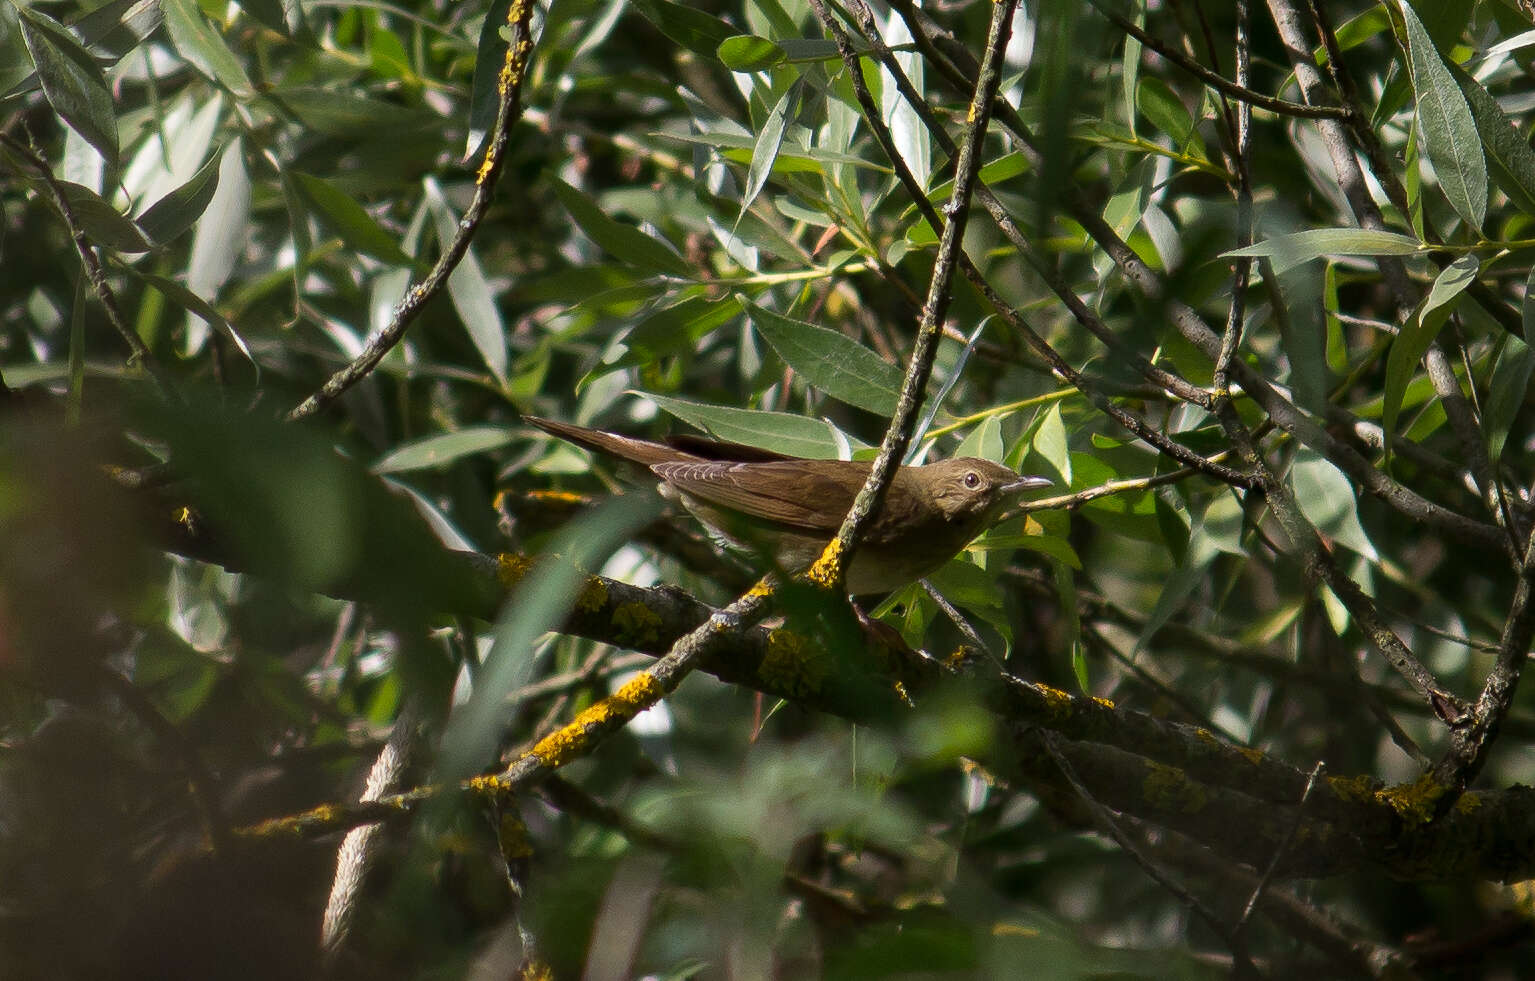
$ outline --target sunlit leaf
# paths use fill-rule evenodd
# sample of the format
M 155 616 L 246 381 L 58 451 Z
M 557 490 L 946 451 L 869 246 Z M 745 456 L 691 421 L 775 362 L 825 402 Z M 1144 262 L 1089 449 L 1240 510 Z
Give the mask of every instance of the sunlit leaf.
M 785 362 L 809 383 L 832 397 L 875 413 L 888 416 L 894 412 L 903 381 L 903 371 L 840 332 L 788 318 L 741 298 L 740 302 L 751 318 L 752 323 Z

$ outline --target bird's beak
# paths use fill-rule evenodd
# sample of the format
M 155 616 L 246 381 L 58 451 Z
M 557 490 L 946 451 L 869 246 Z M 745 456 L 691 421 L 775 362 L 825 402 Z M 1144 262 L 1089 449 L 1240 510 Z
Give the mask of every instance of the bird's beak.
M 1011 494 L 1048 487 L 1054 483 L 1050 479 L 1038 476 L 1024 476 L 1015 481 L 1002 485 L 998 490 L 1005 494 Z

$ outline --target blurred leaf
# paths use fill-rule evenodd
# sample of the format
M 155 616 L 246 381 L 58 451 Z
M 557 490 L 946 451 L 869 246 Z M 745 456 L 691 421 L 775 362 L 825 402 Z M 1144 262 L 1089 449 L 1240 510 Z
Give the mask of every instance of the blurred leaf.
M 316 208 L 324 224 L 340 236 L 346 244 L 387 264 L 410 267 L 412 260 L 399 246 L 396 237 L 385 231 L 361 205 L 323 179 L 296 170 L 288 172 L 296 185 Z
M 447 286 L 448 294 L 453 306 L 485 364 L 499 385 L 504 388 L 507 380 L 508 358 L 505 329 L 498 306 L 479 262 L 475 248 L 472 242 L 465 250 L 457 265 L 449 275 Z M 444 250 L 460 230 L 459 218 L 434 180 L 427 178 L 424 200 L 434 222 L 440 245 Z
M 785 136 L 774 162 L 775 168 L 781 172 L 819 174 L 823 173 L 827 164 L 844 164 L 866 170 L 888 174 L 892 169 L 880 163 L 844 153 L 806 146 Z M 752 136 L 740 133 L 712 130 L 699 133 L 659 133 L 655 135 L 671 140 L 707 146 L 720 150 L 726 158 L 738 163 L 749 164 L 757 140 Z
M 1137 106 L 1150 122 L 1161 132 L 1169 137 L 1175 149 L 1180 151 L 1194 143 L 1202 156 L 1203 149 L 1198 140 L 1193 117 L 1174 91 L 1164 82 L 1154 77 L 1142 77 L 1137 90 Z
M 507 26 L 512 0 L 491 0 L 479 29 L 469 103 L 469 125 L 468 142 L 464 149 L 464 160 L 474 154 L 485 136 L 492 128 L 499 109 L 499 82 L 509 42 L 502 32 Z
M 810 384 L 834 398 L 879 415 L 888 416 L 894 412 L 904 378 L 902 371 L 850 338 L 839 332 L 782 316 L 741 297 L 737 300 L 750 316 L 753 325 L 785 362 Z
M 1065 562 L 1053 561 L 1051 565 L 1058 599 L 1065 625 L 1065 639 L 1070 655 L 1072 670 L 1080 691 L 1088 696 L 1092 694 L 1091 682 L 1085 657 L 1079 611 L 1080 607 L 1073 571 Z
M 260 374 L 260 367 L 245 340 L 235 328 L 207 302 L 176 281 L 128 266 L 127 272 L 199 318 L 206 324 L 221 331 L 255 370 L 257 381 Z
M 246 234 L 250 218 L 251 184 L 243 160 L 243 139 L 237 138 L 227 145 L 219 158 L 219 178 L 212 199 L 196 225 L 187 267 L 186 286 L 191 293 L 211 301 L 227 280 L 247 243 Z M 189 355 L 200 351 L 206 335 L 205 322 L 188 317 L 183 352 Z
M 636 228 L 608 217 L 591 197 L 557 179 L 553 183 L 556 195 L 587 237 L 604 250 L 621 260 L 649 270 L 683 279 L 693 279 L 694 273 L 685 261 L 666 245 Z
M 373 464 L 371 470 L 377 474 L 399 473 L 431 468 L 442 468 L 466 456 L 479 454 L 511 443 L 515 430 L 506 427 L 478 426 L 441 434 L 402 444 Z
M 692 352 L 704 338 L 739 315 L 739 306 L 732 297 L 707 298 L 703 296 L 689 296 L 680 302 L 655 311 L 622 336 L 621 342 L 627 349 L 618 359 L 595 368 L 582 385 L 594 377 L 624 368 L 652 363 L 665 357 Z
M 994 574 L 990 574 L 962 556 L 950 561 L 928 577 L 929 582 L 947 599 L 956 606 L 975 615 L 1001 635 L 1010 651 L 1013 644 L 1013 629 L 1005 605 L 1003 592 Z
M 151 241 L 160 245 L 167 244 L 195 224 L 209 206 L 217 189 L 221 155 L 216 151 L 188 181 L 165 195 L 144 211 L 137 219 L 137 223 Z
M 221 35 L 209 23 L 195 0 L 160 0 L 168 33 L 178 53 L 209 79 L 222 85 L 240 100 L 249 100 L 255 93 L 239 59 L 231 51 Z
M 1355 490 L 1351 482 L 1335 465 L 1308 448 L 1300 448 L 1288 474 L 1288 480 L 1300 509 L 1312 525 L 1329 538 L 1372 560 L 1379 560 L 1379 553 L 1358 520 L 1358 504 Z
M 283 87 L 274 93 L 282 105 L 297 115 L 305 127 L 327 135 L 355 138 L 376 138 L 382 136 L 396 140 L 403 140 L 419 134 L 423 135 L 440 126 L 440 119 L 419 109 L 372 97 L 350 89 L 342 88 L 333 89 L 310 86 Z
M 1393 341 L 1387 360 L 1382 420 L 1388 455 L 1393 440 L 1397 417 L 1408 381 L 1416 374 L 1419 362 L 1458 303 L 1464 291 L 1476 278 L 1480 265 L 1476 255 L 1466 254 L 1441 270 L 1415 317 Z
M 1535 356 L 1530 347 L 1518 338 L 1508 337 L 1493 371 L 1485 401 L 1483 425 L 1487 440 L 1490 460 L 1497 461 L 1502 455 L 1511 427 L 1525 403 L 1531 371 L 1535 366 Z M 1531 305 L 1527 292 L 1526 309 Z
M 664 0 L 631 0 L 631 6 L 664 34 L 693 53 L 715 60 L 723 42 L 741 33 L 724 21 L 696 8 Z
M 74 183 L 60 181 L 59 185 L 77 223 L 92 243 L 115 251 L 132 254 L 150 251 L 152 247 L 135 223 L 90 189 Z
M 1374 6 L 1352 17 L 1337 28 L 1334 33 L 1340 51 L 1346 52 L 1366 42 L 1390 28 L 1390 19 L 1383 6 Z M 1318 65 L 1325 67 L 1328 59 L 1327 48 L 1319 43 L 1314 50 L 1313 55 Z

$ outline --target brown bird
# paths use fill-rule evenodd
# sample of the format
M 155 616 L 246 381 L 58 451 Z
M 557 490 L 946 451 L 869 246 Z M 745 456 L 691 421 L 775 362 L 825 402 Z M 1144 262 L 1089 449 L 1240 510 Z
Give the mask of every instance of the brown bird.
M 677 501 L 728 542 L 767 558 L 780 570 L 795 574 L 809 567 L 835 535 L 872 468 L 872 462 L 803 459 L 743 445 L 687 435 L 660 443 L 526 415 L 527 422 L 573 444 L 648 467 L 659 478 L 662 495 Z M 932 573 L 965 547 L 1025 491 L 1049 486 L 1049 479 L 1023 475 L 984 459 L 962 457 L 925 465 L 898 467 L 880 513 L 867 529 L 846 572 L 846 589 L 853 595 L 890 592 Z

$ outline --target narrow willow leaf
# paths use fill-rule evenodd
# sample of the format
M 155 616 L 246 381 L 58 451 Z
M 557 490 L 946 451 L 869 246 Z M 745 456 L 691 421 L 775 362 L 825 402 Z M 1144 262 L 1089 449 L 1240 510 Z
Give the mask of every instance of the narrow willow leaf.
M 556 195 L 584 233 L 599 247 L 621 260 L 652 271 L 686 279 L 693 278 L 693 272 L 684 260 L 664 244 L 635 227 L 620 222 L 606 215 L 595 201 L 582 192 L 557 179 L 554 183 Z
M 717 58 L 720 45 L 740 32 L 719 18 L 689 6 L 665 0 L 631 0 L 631 6 L 669 38 L 690 51 L 711 59 Z
M 1313 526 L 1333 540 L 1372 560 L 1380 557 L 1358 518 L 1358 501 L 1354 487 L 1348 477 L 1332 463 L 1308 448 L 1298 450 L 1287 478 L 1300 509 Z
M 1408 383 L 1416 372 L 1418 364 L 1466 289 L 1475 279 L 1480 267 L 1478 258 L 1469 254 L 1460 257 L 1440 272 L 1414 319 L 1394 340 L 1387 358 L 1382 420 L 1388 456 L 1397 419 Z
M 166 27 L 176 51 L 206 77 L 220 84 L 244 101 L 253 97 L 254 90 L 241 62 L 230 49 L 223 38 L 208 21 L 196 0 L 161 0 L 160 5 L 164 13 Z
M 1076 589 L 1074 573 L 1067 564 L 1059 561 L 1052 561 L 1051 565 L 1065 628 L 1063 638 L 1069 647 L 1073 671 L 1080 690 L 1085 694 L 1091 695 L 1091 682 L 1085 658 L 1085 652 L 1082 641 L 1078 594 Z
M 783 316 L 742 298 L 738 298 L 754 326 L 785 362 L 810 384 L 831 397 L 879 415 L 889 416 L 894 412 L 903 380 L 903 373 L 896 367 L 850 338 L 839 332 Z
M 1508 337 L 1493 372 L 1485 401 L 1483 425 L 1488 443 L 1490 457 L 1495 461 L 1501 456 L 1513 423 L 1525 401 L 1532 369 L 1535 365 L 1535 354 L 1529 346 L 1518 338 Z
M 193 226 L 210 204 L 217 189 L 221 155 L 216 151 L 188 181 L 166 194 L 143 212 L 135 221 L 153 243 L 164 245 Z
M 297 185 L 317 210 L 319 216 L 324 225 L 332 230 L 349 246 L 390 265 L 409 266 L 412 260 L 399 246 L 394 236 L 384 230 L 364 208 L 345 193 L 321 178 L 293 170 L 292 175 Z
M 119 252 L 133 254 L 149 251 L 152 246 L 145 238 L 137 225 L 91 189 L 71 182 L 59 181 L 59 185 L 77 224 L 93 244 Z
M 1452 64 L 1450 70 L 1469 104 L 1486 158 L 1490 174 L 1495 182 L 1515 206 L 1529 215 L 1535 215 L 1535 151 L 1531 150 L 1526 137 L 1518 131 L 1490 93 L 1468 73 Z
M 506 385 L 509 360 L 504 323 L 490 285 L 478 260 L 475 248 L 471 243 L 449 276 L 447 286 L 450 301 L 489 370 L 502 388 Z M 435 181 L 427 179 L 424 200 L 430 210 L 440 244 L 445 248 L 459 229 L 459 218 Z
M 1423 250 L 1423 244 L 1413 237 L 1393 232 L 1352 228 L 1313 229 L 1279 236 L 1222 254 L 1224 258 L 1245 257 L 1271 257 L 1277 275 L 1305 262 L 1327 255 L 1409 255 Z
M 371 468 L 374 473 L 383 474 L 444 467 L 463 457 L 480 453 L 506 445 L 511 442 L 515 431 L 507 427 L 477 426 L 432 436 L 403 444 L 375 462 Z
M 787 122 L 797 106 L 802 88 L 801 82 L 797 79 L 788 88 L 770 112 L 758 136 L 752 152 L 752 157 L 739 214 L 743 217 L 768 180 L 782 143 Z
M 1487 203 L 1487 168 L 1471 109 L 1429 34 L 1408 1 L 1398 0 L 1406 35 L 1407 58 L 1425 150 L 1439 180 L 1441 188 L 1457 213 L 1473 228 L 1479 231 L 1485 218 Z
M 55 111 L 115 168 L 118 155 L 118 133 L 112 98 L 101 69 L 89 52 L 64 26 L 29 5 L 17 5 L 18 23 L 23 41 L 31 58 L 44 94 Z
M 474 155 L 486 135 L 492 128 L 499 109 L 499 82 L 509 42 L 502 32 L 507 26 L 512 0 L 492 0 L 481 24 L 477 41 L 469 104 L 468 132 L 464 152 L 465 160 Z

